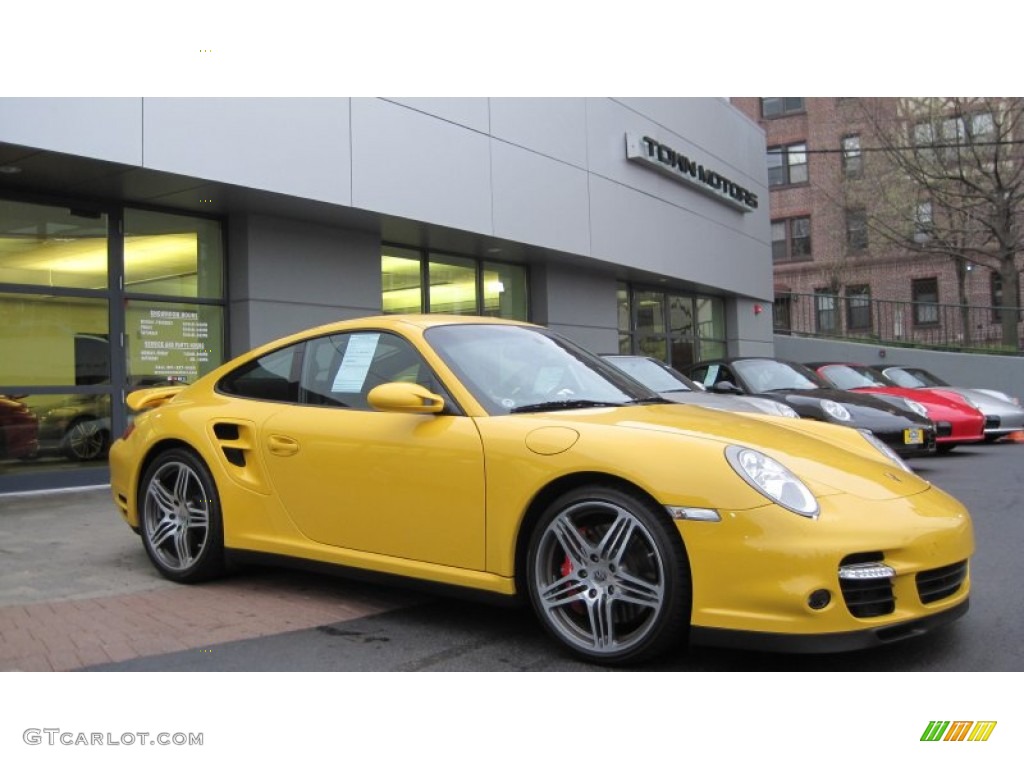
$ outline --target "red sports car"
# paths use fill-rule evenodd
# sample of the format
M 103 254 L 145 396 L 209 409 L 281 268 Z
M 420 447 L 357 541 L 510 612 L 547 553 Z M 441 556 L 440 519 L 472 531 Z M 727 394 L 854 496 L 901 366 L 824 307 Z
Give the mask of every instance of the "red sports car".
M 985 416 L 959 395 L 951 392 L 943 392 L 894 386 L 879 373 L 866 365 L 849 363 L 811 363 L 807 364 L 833 386 L 841 389 L 867 393 L 882 393 L 903 397 L 924 407 L 928 417 L 936 424 L 936 447 L 939 452 L 947 452 L 961 444 L 981 442 L 984 438 Z

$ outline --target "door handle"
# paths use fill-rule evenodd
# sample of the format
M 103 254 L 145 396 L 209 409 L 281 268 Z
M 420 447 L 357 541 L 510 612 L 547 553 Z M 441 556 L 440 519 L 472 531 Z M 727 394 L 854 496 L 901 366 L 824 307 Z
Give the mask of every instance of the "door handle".
M 279 435 L 269 435 L 267 442 L 268 451 L 273 455 L 285 457 L 295 455 L 299 450 L 299 443 L 292 438 Z

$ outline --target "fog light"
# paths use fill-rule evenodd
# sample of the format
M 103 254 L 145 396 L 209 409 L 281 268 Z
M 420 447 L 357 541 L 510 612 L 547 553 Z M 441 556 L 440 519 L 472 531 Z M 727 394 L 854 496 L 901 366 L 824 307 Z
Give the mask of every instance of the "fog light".
M 819 589 L 810 594 L 807 602 L 809 607 L 813 610 L 822 610 L 830 604 L 831 600 L 831 593 L 825 589 Z

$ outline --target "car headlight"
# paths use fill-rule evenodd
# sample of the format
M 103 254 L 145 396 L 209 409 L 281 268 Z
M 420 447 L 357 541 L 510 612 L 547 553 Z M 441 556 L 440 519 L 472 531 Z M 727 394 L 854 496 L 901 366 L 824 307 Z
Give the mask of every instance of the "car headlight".
M 827 399 L 821 400 L 821 405 L 824 411 L 833 418 L 839 421 L 851 421 L 852 417 L 849 411 L 842 405 L 836 402 Z
M 927 409 L 920 403 L 911 399 L 905 398 L 904 400 L 908 408 L 910 409 L 919 415 L 927 418 L 928 414 Z
M 726 459 L 737 474 L 756 490 L 772 501 L 799 515 L 813 519 L 817 518 L 820 510 L 816 499 L 804 483 L 778 462 L 759 451 L 730 444 L 725 450 Z
M 912 469 L 906 463 L 893 449 L 868 430 L 862 429 L 857 430 L 868 442 L 893 463 L 905 471 L 914 474 Z

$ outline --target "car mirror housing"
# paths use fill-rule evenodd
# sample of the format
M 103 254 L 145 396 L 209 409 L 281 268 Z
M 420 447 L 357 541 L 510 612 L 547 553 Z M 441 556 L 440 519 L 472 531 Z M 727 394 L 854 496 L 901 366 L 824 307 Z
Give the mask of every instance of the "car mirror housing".
M 743 391 L 736 385 L 730 382 L 724 381 L 719 381 L 712 388 L 713 393 L 714 392 L 725 394 L 743 394 Z
M 421 385 L 408 382 L 392 382 L 376 386 L 368 393 L 367 400 L 370 406 L 378 411 L 417 414 L 430 414 L 442 412 L 445 406 L 443 398 L 431 392 Z

